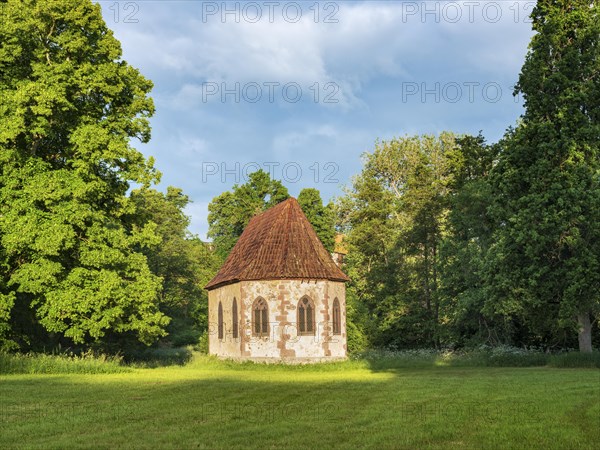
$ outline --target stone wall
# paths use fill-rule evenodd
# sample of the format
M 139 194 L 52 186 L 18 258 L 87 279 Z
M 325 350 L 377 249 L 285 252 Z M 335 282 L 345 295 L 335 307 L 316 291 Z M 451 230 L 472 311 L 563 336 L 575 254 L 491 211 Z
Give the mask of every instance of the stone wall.
M 234 339 L 232 335 L 233 326 L 232 313 L 232 307 L 234 298 L 236 299 L 238 308 L 238 318 L 242 319 L 241 308 L 241 296 L 240 283 L 235 283 L 212 290 L 208 292 L 209 312 L 208 316 L 209 326 L 209 353 L 223 357 L 237 357 L 241 356 L 241 344 L 239 336 L 241 336 L 243 330 L 239 330 L 238 339 Z M 224 340 L 218 340 L 218 307 L 220 301 L 222 303 L 224 324 Z
M 346 316 L 345 283 L 322 280 L 313 281 L 299 280 L 268 280 L 266 281 L 246 281 L 222 287 L 209 292 L 209 314 L 210 328 L 209 347 L 210 353 L 223 357 L 269 361 L 284 360 L 294 362 L 342 359 L 346 357 Z M 297 335 L 297 308 L 299 300 L 305 296 L 310 297 L 315 307 L 315 335 Z M 267 302 L 269 310 L 269 335 L 265 337 L 252 336 L 252 307 L 255 300 L 260 297 Z M 238 309 L 240 320 L 240 338 L 236 340 L 231 337 L 231 304 L 234 297 L 238 300 Z M 333 301 L 337 297 L 340 303 L 341 317 L 341 335 L 332 335 L 332 315 Z M 223 305 L 225 328 L 225 338 L 221 341 L 217 339 L 217 313 L 219 300 Z

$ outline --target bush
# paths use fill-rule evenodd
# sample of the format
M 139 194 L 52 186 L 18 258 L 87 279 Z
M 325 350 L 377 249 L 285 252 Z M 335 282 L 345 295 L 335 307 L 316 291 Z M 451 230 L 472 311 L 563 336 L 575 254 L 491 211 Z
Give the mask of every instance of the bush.
M 200 353 L 207 354 L 209 353 L 209 341 L 208 332 L 204 331 L 200 337 L 196 348 Z
M 51 355 L 30 353 L 26 354 L 16 354 L 0 353 L 0 374 L 55 374 L 74 373 L 87 374 L 110 373 L 116 373 L 129 371 L 129 369 L 121 365 L 122 358 L 117 356 L 97 355 L 90 353 L 85 353 L 80 355 L 70 354 Z
M 184 365 L 191 360 L 192 354 L 192 350 L 191 345 L 187 347 L 179 348 L 148 348 L 140 351 L 129 353 L 126 358 L 127 364 L 137 367 L 146 368 L 153 368 L 174 365 Z
M 197 330 L 193 329 L 186 329 L 174 333 L 170 336 L 173 347 L 183 347 L 189 345 L 193 345 L 197 343 L 199 338 L 200 334 Z
M 368 343 L 367 338 L 362 330 L 357 325 L 350 321 L 347 321 L 347 350 L 349 354 L 356 354 L 364 351 L 367 347 Z

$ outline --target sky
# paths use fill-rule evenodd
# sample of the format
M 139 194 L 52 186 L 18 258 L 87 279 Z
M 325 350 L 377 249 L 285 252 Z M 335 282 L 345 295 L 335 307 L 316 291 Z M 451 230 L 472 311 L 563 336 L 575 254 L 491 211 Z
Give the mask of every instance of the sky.
M 163 177 L 157 188 L 164 191 L 168 185 L 182 188 L 192 201 L 186 211 L 191 219 L 190 230 L 206 240 L 208 205 L 212 199 L 235 184 L 245 182 L 249 173 L 261 168 L 283 182 L 293 196 L 309 186 L 319 189 L 325 202 L 343 194 L 343 187 L 350 185 L 352 176 L 361 172 L 361 154 L 373 150 L 376 141 L 407 135 L 436 134 L 446 130 L 461 134 L 483 134 L 489 142 L 496 142 L 521 115 L 524 102 L 512 93 L 532 35 L 529 17 L 534 1 L 299 1 L 231 2 L 159 0 L 99 1 L 105 20 L 122 44 L 123 58 L 153 82 L 156 113 L 151 120 L 152 141 L 134 145 L 147 156 L 153 156 Z

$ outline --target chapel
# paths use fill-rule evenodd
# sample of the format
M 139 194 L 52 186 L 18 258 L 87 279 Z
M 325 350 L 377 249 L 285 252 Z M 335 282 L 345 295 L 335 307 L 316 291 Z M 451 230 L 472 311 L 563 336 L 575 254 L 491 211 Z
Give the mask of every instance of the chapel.
M 273 362 L 313 362 L 344 359 L 347 352 L 345 283 L 349 280 L 323 245 L 295 198 L 289 198 L 252 218 L 217 274 L 207 285 L 209 317 L 209 353 L 224 358 Z

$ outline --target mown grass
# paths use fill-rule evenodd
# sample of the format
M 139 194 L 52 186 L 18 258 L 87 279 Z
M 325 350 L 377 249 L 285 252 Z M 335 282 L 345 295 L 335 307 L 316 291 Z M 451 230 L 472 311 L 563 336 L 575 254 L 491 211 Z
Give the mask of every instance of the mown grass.
M 600 369 L 561 369 L 546 367 L 457 367 L 440 363 L 422 367 L 406 364 L 401 368 L 382 358 L 358 359 L 337 363 L 299 366 L 234 363 L 195 354 L 186 365 L 150 368 L 129 368 L 129 372 L 42 375 L 34 374 L 0 375 L 0 448 L 378 448 L 594 448 L 600 440 Z

